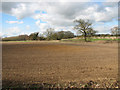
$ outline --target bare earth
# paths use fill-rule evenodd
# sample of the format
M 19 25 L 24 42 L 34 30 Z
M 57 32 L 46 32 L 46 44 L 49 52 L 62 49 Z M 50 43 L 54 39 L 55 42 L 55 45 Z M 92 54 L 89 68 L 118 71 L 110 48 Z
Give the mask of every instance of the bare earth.
M 82 83 L 90 81 L 90 80 L 96 82 L 105 82 L 105 80 L 112 80 L 108 82 L 110 83 L 117 79 L 118 65 L 118 52 L 117 43 L 91 43 L 93 42 L 85 43 L 70 43 L 50 42 L 41 42 L 37 41 L 39 42 L 6 42 L 2 43 L 3 47 L 2 46 L 3 51 L 2 58 L 2 75 L 3 87 L 13 86 L 22 85 L 31 85 L 35 84 L 38 85 L 42 83 L 47 83 L 51 84 L 58 83 L 62 84 L 71 82 Z

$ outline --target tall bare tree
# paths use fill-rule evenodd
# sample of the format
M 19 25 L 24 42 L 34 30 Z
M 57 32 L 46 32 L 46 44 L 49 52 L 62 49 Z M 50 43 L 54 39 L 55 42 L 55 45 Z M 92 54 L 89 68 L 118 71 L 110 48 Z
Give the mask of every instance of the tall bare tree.
M 114 26 L 116 27 L 111 28 L 111 34 L 117 36 L 119 34 L 118 30 L 118 26 Z
M 48 29 L 43 33 L 47 36 L 48 41 L 49 40 L 53 39 L 52 38 L 52 36 L 55 32 L 53 28 L 50 28 Z
M 73 21 L 78 24 L 73 28 L 79 31 L 78 32 L 82 34 L 84 37 L 85 41 L 87 41 L 87 37 L 90 36 L 94 35 L 97 31 L 93 30 L 92 25 L 92 23 L 88 20 L 84 21 L 86 20 L 81 19 Z

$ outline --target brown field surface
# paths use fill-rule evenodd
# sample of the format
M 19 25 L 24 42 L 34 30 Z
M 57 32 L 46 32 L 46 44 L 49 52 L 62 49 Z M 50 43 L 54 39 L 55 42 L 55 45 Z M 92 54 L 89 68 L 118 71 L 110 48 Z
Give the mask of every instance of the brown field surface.
M 108 43 L 104 44 L 99 42 L 100 43 L 91 43 L 93 42 L 85 43 L 70 43 L 50 42 L 43 42 L 37 41 L 39 42 L 3 42 L 2 45 L 3 52 L 2 57 L 2 75 L 3 87 L 22 85 L 31 85 L 35 84 L 38 85 L 42 83 L 47 83 L 51 84 L 58 83 L 67 83 L 72 82 L 81 83 L 90 81 L 90 80 L 98 82 L 105 82 L 105 80 L 115 80 L 117 79 L 118 65 L 118 52 L 117 43 Z

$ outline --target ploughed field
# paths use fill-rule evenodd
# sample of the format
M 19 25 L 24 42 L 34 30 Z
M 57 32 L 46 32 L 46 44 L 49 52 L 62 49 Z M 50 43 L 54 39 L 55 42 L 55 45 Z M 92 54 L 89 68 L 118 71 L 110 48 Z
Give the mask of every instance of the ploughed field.
M 3 87 L 42 87 L 40 86 L 49 87 L 88 87 L 91 83 L 90 87 L 92 84 L 96 84 L 91 87 L 108 87 L 104 85 L 108 85 L 106 83 L 109 85 L 113 84 L 113 87 L 117 87 L 117 83 L 116 83 L 118 72 L 118 52 L 117 43 L 108 44 L 90 43 L 86 43 L 82 44 L 82 43 L 77 44 L 73 43 L 45 42 L 4 42 L 2 47 L 3 51 L 2 58 L 2 79 Z

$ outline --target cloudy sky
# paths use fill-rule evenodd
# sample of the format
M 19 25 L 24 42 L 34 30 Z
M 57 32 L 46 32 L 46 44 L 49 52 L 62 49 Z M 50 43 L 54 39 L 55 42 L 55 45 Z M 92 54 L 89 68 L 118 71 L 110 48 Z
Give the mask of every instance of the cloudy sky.
M 36 2 L 38 1 L 30 2 L 13 2 L 9 0 L 8 1 L 10 2 L 4 2 L 0 3 L 0 7 L 3 9 L 0 9 L 0 16 L 2 16 L 2 26 L 1 25 L 0 28 L 2 27 L 2 30 L 0 33 L 1 36 L 4 37 L 14 36 L 22 34 L 28 34 L 28 35 L 33 32 L 38 32 L 43 33 L 47 28 L 51 28 L 50 27 L 55 29 L 55 31 L 62 31 L 60 30 L 66 31 L 68 30 L 74 32 L 76 35 L 76 31 L 72 29 L 75 25 L 75 23 L 73 21 L 77 19 L 87 19 L 91 20 L 92 23 L 93 21 L 93 26 L 94 30 L 96 30 L 100 33 L 110 33 L 110 28 L 111 28 L 118 25 L 118 0 L 114 0 L 114 2 L 111 1 L 113 0 L 109 0 L 110 2 L 107 0 L 101 0 L 101 2 L 95 2 L 92 0 L 86 0 L 83 2 L 71 2 L 60 0 L 55 1 L 57 2 Z

